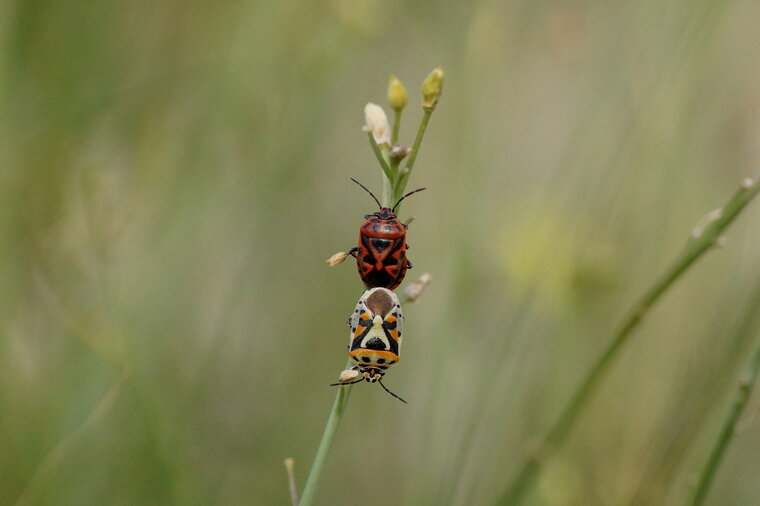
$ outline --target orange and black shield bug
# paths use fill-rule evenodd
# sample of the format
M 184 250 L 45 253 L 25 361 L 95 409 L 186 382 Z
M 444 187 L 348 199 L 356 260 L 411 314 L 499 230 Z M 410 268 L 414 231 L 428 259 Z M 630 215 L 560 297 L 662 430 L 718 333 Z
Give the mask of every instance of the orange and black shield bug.
M 387 288 L 374 288 L 364 292 L 347 322 L 350 328 L 349 358 L 356 364 L 351 368 L 360 372 L 361 377 L 357 380 L 346 383 L 337 383 L 330 386 L 335 386 L 360 382 L 364 380 L 371 383 L 377 382 L 389 393 L 400 400 L 406 402 L 388 390 L 382 383 L 382 379 L 388 368 L 399 361 L 403 326 L 403 316 L 398 297 Z
M 407 225 L 397 219 L 394 213 L 396 208 L 404 198 L 426 188 L 420 188 L 406 194 L 400 198 L 392 208 L 383 207 L 371 191 L 352 177 L 353 181 L 370 194 L 380 208 L 376 213 L 364 216 L 366 221 L 361 225 L 358 247 L 352 249 L 347 252 L 356 258 L 359 275 L 367 288 L 374 288 L 378 287 L 393 290 L 403 281 L 407 270 L 413 266 L 406 256 L 407 245 L 406 240 Z

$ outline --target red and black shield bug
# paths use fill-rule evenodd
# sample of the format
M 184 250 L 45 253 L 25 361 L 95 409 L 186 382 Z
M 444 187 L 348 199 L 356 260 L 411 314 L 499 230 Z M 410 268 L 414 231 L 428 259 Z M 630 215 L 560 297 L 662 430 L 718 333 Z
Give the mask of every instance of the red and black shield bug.
M 381 381 L 388 368 L 399 361 L 403 327 L 403 315 L 398 297 L 386 288 L 374 288 L 364 292 L 347 322 L 350 328 L 349 357 L 356 364 L 350 369 L 357 372 L 352 375 L 360 379 L 343 381 L 330 386 L 339 386 L 361 382 L 379 383 L 388 393 L 405 403 L 407 402 L 386 388 Z
M 411 268 L 412 264 L 406 257 L 406 251 L 408 247 L 406 240 L 407 225 L 399 220 L 394 213 L 401 201 L 409 196 L 426 188 L 421 188 L 411 191 L 400 198 L 392 208 L 383 207 L 371 191 L 354 179 L 350 179 L 370 194 L 380 208 L 377 212 L 365 216 L 365 221 L 361 226 L 358 247 L 352 249 L 347 252 L 356 258 L 359 275 L 367 288 L 386 288 L 393 291 L 403 280 L 407 270 Z

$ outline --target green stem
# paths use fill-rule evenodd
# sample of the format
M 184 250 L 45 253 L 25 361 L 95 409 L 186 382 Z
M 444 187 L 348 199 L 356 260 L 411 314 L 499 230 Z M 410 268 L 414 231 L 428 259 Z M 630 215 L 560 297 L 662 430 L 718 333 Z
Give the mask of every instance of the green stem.
M 331 410 L 316 456 L 305 485 L 299 506 L 309 506 L 313 503 L 317 488 L 330 450 L 334 441 L 336 433 L 345 410 L 352 386 L 340 386 Z
M 562 446 L 582 411 L 625 343 L 652 307 L 667 290 L 691 265 L 717 242 L 721 235 L 734 219 L 760 190 L 760 175 L 753 179 L 747 178 L 731 199 L 721 208 L 708 214 L 703 222 L 695 229 L 686 245 L 676 260 L 630 310 L 619 326 L 611 342 L 592 368 L 539 446 L 538 456 L 531 456 L 523 465 L 516 477 L 501 496 L 497 504 L 511 505 L 518 504 L 536 477 L 544 460 L 553 454 Z
M 398 142 L 399 134 L 400 130 L 400 126 L 402 111 L 401 109 L 394 109 L 394 120 L 392 132 L 391 143 L 392 145 L 396 145 Z
M 381 155 L 386 165 L 390 167 L 391 180 L 385 172 L 381 177 L 382 181 L 382 205 L 386 207 L 391 207 L 391 199 L 393 182 L 397 176 L 398 172 L 398 164 L 394 164 L 390 159 L 390 147 L 385 144 L 380 147 Z
M 401 197 L 405 189 L 416 159 L 423 138 L 426 130 L 427 125 L 434 109 L 430 109 L 426 108 L 417 132 L 415 140 L 405 168 L 400 170 L 398 180 L 394 182 L 393 189 L 392 202 L 397 202 Z
M 367 132 L 368 138 L 374 153 L 379 162 L 384 173 L 387 179 L 393 183 L 395 178 L 390 166 L 383 154 L 380 147 L 375 140 L 372 131 Z
M 382 186 L 383 190 L 383 205 L 389 207 L 393 205 L 391 200 L 393 193 L 393 181 L 386 177 L 384 177 Z M 391 144 L 392 146 L 398 144 L 402 109 L 394 109 L 394 119 L 392 131 Z M 385 160 L 390 162 L 391 172 L 394 176 L 394 179 L 399 173 L 399 160 L 392 161 L 387 156 Z M 386 149 L 386 155 L 388 152 Z
M 724 423 L 718 438 L 700 477 L 692 504 L 696 506 L 701 505 L 704 501 L 726 450 L 735 432 L 735 427 L 743 412 L 751 395 L 760 367 L 760 339 L 756 345 L 746 376 L 740 379 L 737 393 L 732 407 Z
M 382 177 L 382 205 L 386 207 L 391 207 L 391 197 L 393 190 L 392 191 L 393 186 L 391 181 L 384 175 Z M 397 167 L 394 167 L 394 173 L 397 169 Z

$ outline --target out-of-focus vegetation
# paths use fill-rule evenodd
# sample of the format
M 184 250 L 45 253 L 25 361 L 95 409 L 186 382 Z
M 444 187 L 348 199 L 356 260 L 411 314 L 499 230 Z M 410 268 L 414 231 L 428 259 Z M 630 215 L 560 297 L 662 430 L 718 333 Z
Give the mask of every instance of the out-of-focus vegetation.
M 386 384 L 410 402 L 404 406 L 374 385 L 356 385 L 320 486 L 320 504 L 488 505 L 500 494 L 610 338 L 613 327 L 632 302 L 673 259 L 702 215 L 725 202 L 738 184 L 760 166 L 760 5 L 755 2 L 438 2 L 135 2 L 3 2 L 0 11 L 0 504 L 258 504 L 290 503 L 282 460 L 291 455 L 302 487 L 335 393 L 328 387 L 345 363 L 346 319 L 363 289 L 352 265 L 328 269 L 323 259 L 355 243 L 362 218 L 375 204 L 347 179 L 352 176 L 379 190 L 380 172 L 360 125 L 366 101 L 382 103 L 389 74 L 399 75 L 411 93 L 401 137 L 409 145 L 420 116 L 416 85 L 438 64 L 446 70 L 446 87 L 408 184 L 430 188 L 405 202 L 402 217 L 417 216 L 409 231 L 411 278 L 429 271 L 435 279 L 419 302 L 407 305 L 403 360 L 386 376 Z M 736 380 L 760 329 L 760 206 L 753 202 L 729 231 L 726 245 L 697 264 L 656 307 L 623 353 L 566 445 L 547 465 L 525 503 L 540 505 L 681 504 L 688 499 L 730 405 Z M 754 398 L 716 477 L 708 504 L 744 505 L 760 503 L 760 425 Z

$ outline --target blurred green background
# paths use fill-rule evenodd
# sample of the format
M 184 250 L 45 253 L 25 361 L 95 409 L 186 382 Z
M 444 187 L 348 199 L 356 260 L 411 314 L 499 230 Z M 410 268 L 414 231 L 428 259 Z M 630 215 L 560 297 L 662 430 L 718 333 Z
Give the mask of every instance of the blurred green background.
M 760 4 L 749 0 L 656 2 L 533 1 L 417 2 L 358 0 L 256 2 L 31 0 L 0 3 L 0 504 L 53 505 L 290 504 L 283 458 L 294 457 L 299 488 L 305 480 L 335 394 L 329 387 L 346 361 L 346 319 L 363 289 L 352 264 L 328 269 L 324 259 L 355 244 L 362 218 L 375 204 L 347 178 L 355 177 L 379 192 L 381 174 L 361 129 L 365 102 L 384 103 L 388 76 L 396 73 L 411 91 L 401 139 L 410 145 L 419 120 L 418 84 L 439 64 L 446 73 L 443 98 L 431 121 L 408 188 L 430 188 L 405 202 L 402 217 L 417 216 L 409 231 L 414 278 L 428 271 L 435 280 L 418 303 L 405 305 L 406 329 L 401 363 L 388 374 L 385 384 L 410 402 L 403 406 L 375 385 L 356 385 L 321 484 L 318 504 L 489 505 L 496 499 L 612 335 L 616 323 L 635 299 L 673 259 L 702 215 L 726 202 L 743 178 L 757 172 L 760 153 Z M 711 252 L 682 279 L 648 317 L 589 406 L 566 447 L 548 463 L 526 505 L 681 504 L 690 497 L 760 325 L 760 205 L 754 202 L 729 231 L 726 248 Z M 709 502 L 721 505 L 760 504 L 760 425 L 755 398 L 717 477 Z

